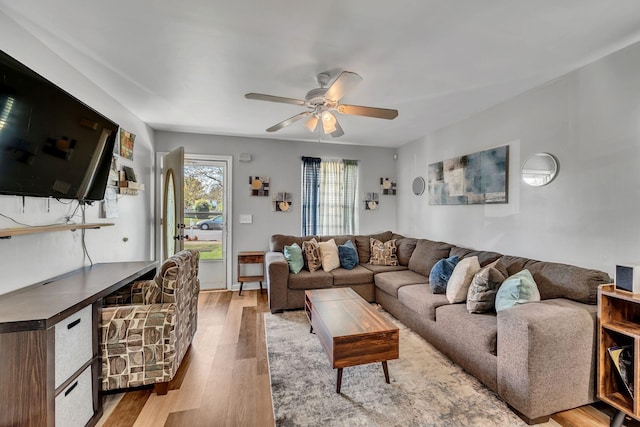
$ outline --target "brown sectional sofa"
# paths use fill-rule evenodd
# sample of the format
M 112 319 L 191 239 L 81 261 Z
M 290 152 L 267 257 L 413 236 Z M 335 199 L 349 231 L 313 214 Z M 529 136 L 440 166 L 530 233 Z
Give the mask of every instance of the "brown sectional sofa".
M 284 246 L 302 242 L 312 237 L 273 235 L 266 258 L 267 284 L 271 312 L 287 309 L 301 309 L 304 305 L 304 290 L 345 286 L 352 288 L 368 301 L 376 302 L 496 393 L 529 423 L 543 422 L 553 413 L 591 403 L 595 400 L 596 308 L 597 286 L 612 282 L 607 273 L 563 264 L 540 261 L 459 247 L 447 243 L 405 237 L 389 232 L 363 236 L 315 236 L 317 241 L 327 241 L 333 237 L 338 245 L 350 240 L 356 245 L 361 265 L 349 271 L 341 268 L 328 272 L 303 270 L 296 275 L 290 274 L 283 252 Z M 515 307 L 498 313 L 472 314 L 467 311 L 466 304 L 450 304 L 445 295 L 431 293 L 428 283 L 429 272 L 437 260 L 454 255 L 461 257 L 478 256 L 481 267 L 497 260 L 496 268 L 510 276 L 525 268 L 531 272 L 541 294 L 541 301 Z M 400 265 L 392 267 L 367 264 L 370 255 L 369 237 L 384 241 L 396 239 L 397 253 Z

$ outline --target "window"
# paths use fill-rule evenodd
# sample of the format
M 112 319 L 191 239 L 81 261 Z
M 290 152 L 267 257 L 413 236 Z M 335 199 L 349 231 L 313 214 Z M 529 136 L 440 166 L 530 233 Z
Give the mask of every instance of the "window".
M 355 210 L 357 189 L 358 162 L 354 160 L 322 160 L 320 158 L 302 157 L 303 174 L 302 187 L 302 235 L 321 235 L 354 234 L 356 226 Z

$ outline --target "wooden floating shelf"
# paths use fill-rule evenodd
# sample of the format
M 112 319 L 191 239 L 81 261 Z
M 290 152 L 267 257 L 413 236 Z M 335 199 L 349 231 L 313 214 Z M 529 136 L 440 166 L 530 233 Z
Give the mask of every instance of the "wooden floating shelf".
M 4 229 L 0 229 L 0 239 L 7 239 L 14 236 L 60 231 L 70 230 L 72 231 L 80 229 L 96 229 L 108 226 L 113 226 L 115 223 L 87 223 L 83 224 L 60 224 L 12 228 Z

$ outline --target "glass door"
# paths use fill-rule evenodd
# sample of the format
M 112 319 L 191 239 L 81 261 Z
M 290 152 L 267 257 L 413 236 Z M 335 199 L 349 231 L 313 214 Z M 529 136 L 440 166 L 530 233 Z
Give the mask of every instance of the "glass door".
M 220 160 L 210 156 L 186 154 L 184 165 L 184 185 L 183 189 L 184 203 L 184 247 L 200 251 L 200 263 L 199 276 L 202 290 L 221 289 L 227 289 L 228 262 L 227 257 L 227 238 L 228 231 L 227 222 L 229 207 L 227 194 L 228 164 L 227 160 Z

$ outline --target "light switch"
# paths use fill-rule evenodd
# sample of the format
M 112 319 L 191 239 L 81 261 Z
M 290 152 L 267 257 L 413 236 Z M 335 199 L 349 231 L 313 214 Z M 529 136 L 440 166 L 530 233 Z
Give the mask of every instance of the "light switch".
M 242 223 L 247 224 L 251 224 L 252 222 L 252 215 L 250 214 L 240 214 L 239 218 L 239 222 Z

